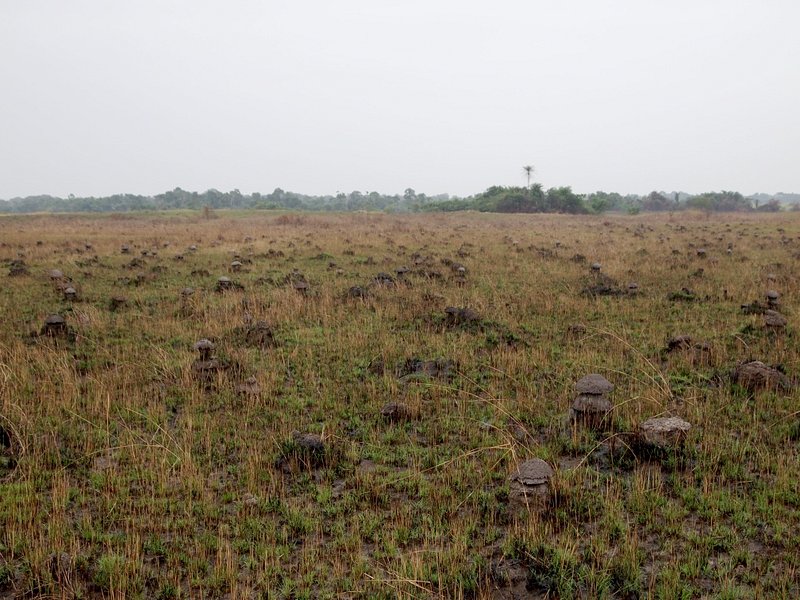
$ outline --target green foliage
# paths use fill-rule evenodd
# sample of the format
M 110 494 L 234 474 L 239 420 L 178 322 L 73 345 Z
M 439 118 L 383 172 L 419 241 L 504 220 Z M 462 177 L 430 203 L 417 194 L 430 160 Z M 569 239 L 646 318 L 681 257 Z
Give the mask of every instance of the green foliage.
M 528 187 L 514 187 L 492 186 L 483 193 L 470 200 L 451 201 L 443 203 L 430 204 L 426 209 L 450 211 L 457 210 L 476 210 L 482 212 L 517 213 L 562 213 L 579 214 L 588 212 L 582 196 L 574 193 L 570 187 L 551 188 L 545 192 L 540 184 L 535 183 Z
M 614 193 L 610 194 L 603 192 L 596 192 L 589 195 L 587 201 L 589 207 L 593 213 L 600 214 L 609 210 L 620 206 L 623 198 L 618 194 Z
M 575 194 L 569 186 L 564 187 L 551 188 L 547 191 L 546 198 L 546 202 L 547 212 L 578 214 L 588 212 L 582 196 Z
M 444 194 L 433 197 L 407 189 L 403 195 L 390 195 L 373 192 L 365 193 L 354 191 L 348 194 L 340 193 L 333 195 L 313 196 L 287 191 L 277 188 L 269 194 L 253 193 L 249 195 L 241 193 L 237 188 L 226 193 L 212 188 L 202 193 L 176 189 L 152 196 L 145 196 L 130 194 L 120 194 L 104 197 L 74 197 L 62 198 L 46 195 L 0 200 L 0 212 L 20 213 L 35 212 L 120 212 L 148 210 L 200 209 L 277 209 L 333 211 L 379 211 L 400 212 L 419 211 L 432 202 L 449 202 L 449 196 Z
M 752 209 L 751 202 L 738 192 L 723 191 L 721 192 L 708 192 L 689 199 L 686 203 L 687 207 L 699 209 L 707 211 L 747 211 Z
M 124 571 L 125 565 L 125 558 L 116 554 L 107 554 L 102 556 L 98 559 L 94 577 L 94 582 L 101 590 L 108 591 L 119 588 Z
M 66 198 L 42 195 L 0 201 L 0 213 L 59 212 L 122 212 L 152 210 L 171 210 L 254 209 L 323 211 L 444 212 L 473 210 L 482 212 L 596 214 L 612 211 L 636 214 L 640 211 L 671 211 L 687 209 L 710 211 L 746 211 L 755 209 L 761 212 L 776 212 L 781 210 L 781 199 L 787 202 L 797 202 L 797 194 L 779 194 L 773 197 L 761 194 L 746 198 L 741 193 L 729 191 L 709 192 L 694 196 L 675 193 L 667 195 L 654 191 L 644 197 L 599 191 L 586 195 L 575 194 L 569 186 L 551 188 L 544 192 L 540 183 L 525 186 L 493 186 L 481 193 L 464 198 L 452 198 L 447 194 L 430 196 L 407 187 L 402 194 L 382 194 L 375 191 L 363 193 L 357 190 L 348 193 L 338 192 L 334 195 L 311 196 L 277 188 L 268 194 L 243 194 L 238 189 L 222 192 L 213 188 L 202 192 L 190 192 L 179 188 L 152 196 L 121 194 L 103 197 L 77 197 L 71 194 Z
M 559 598 L 574 598 L 579 585 L 579 572 L 578 563 L 575 556 L 565 549 L 542 544 L 528 551 L 530 563 L 529 581 L 542 590 L 555 593 Z

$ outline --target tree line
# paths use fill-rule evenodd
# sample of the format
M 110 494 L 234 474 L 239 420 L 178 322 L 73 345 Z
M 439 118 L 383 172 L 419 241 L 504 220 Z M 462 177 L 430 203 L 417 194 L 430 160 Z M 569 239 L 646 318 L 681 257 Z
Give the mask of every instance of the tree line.
M 120 212 L 150 210 L 194 209 L 272 209 L 322 211 L 445 212 L 470 210 L 483 212 L 597 214 L 607 212 L 623 212 L 634 214 L 643 211 L 673 211 L 697 209 L 709 212 L 726 211 L 776 211 L 781 209 L 781 203 L 777 198 L 759 194 L 749 197 L 730 191 L 712 192 L 696 195 L 677 193 L 652 192 L 646 196 L 611 193 L 600 191 L 588 194 L 577 194 L 569 187 L 555 187 L 545 190 L 541 184 L 535 183 L 525 186 L 493 186 L 481 193 L 463 198 L 452 198 L 446 194 L 427 196 L 408 187 L 403 194 L 388 195 L 375 192 L 353 192 L 317 196 L 285 191 L 279 188 L 268 194 L 243 194 L 237 189 L 227 192 L 211 189 L 204 192 L 191 192 L 179 188 L 153 196 L 122 194 L 100 197 L 78 197 L 71 195 L 67 198 L 45 195 L 0 200 L 0 213 L 58 212 Z M 794 200 L 794 195 L 785 194 L 781 196 Z

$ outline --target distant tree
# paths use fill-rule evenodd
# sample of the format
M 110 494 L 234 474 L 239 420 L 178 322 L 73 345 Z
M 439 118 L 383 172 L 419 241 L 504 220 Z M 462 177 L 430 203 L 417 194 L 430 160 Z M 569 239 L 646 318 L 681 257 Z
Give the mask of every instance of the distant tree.
M 279 203 L 284 199 L 285 193 L 280 187 L 276 187 L 271 194 L 268 195 L 268 199 L 274 202 Z
M 500 197 L 495 205 L 495 210 L 498 212 L 520 213 L 527 212 L 531 212 L 529 200 L 525 193 L 511 192 Z
M 670 211 L 675 209 L 675 203 L 660 192 L 653 191 L 644 198 L 641 203 L 641 209 L 647 211 Z
M 600 191 L 588 195 L 587 202 L 590 210 L 594 213 L 599 214 L 611 210 L 619 210 L 623 204 L 623 199 L 621 195 L 617 193 L 608 193 Z
M 535 183 L 528 187 L 527 195 L 530 207 L 530 212 L 544 212 L 546 209 L 546 194 L 541 184 L 539 183 Z
M 245 206 L 245 196 L 241 193 L 239 189 L 235 189 L 228 193 L 228 196 L 230 201 L 230 205 L 232 208 L 237 207 L 237 208 Z
M 364 196 L 359 190 L 355 190 L 350 193 L 348 197 L 347 206 L 349 210 L 363 210 L 364 206 Z
M 557 212 L 564 213 L 579 214 L 588 212 L 582 197 L 574 193 L 569 185 L 564 187 L 551 188 L 546 191 L 546 204 L 548 212 Z
M 768 202 L 760 206 L 758 204 L 758 198 L 755 200 L 756 208 L 757 212 L 779 212 L 781 209 L 781 203 L 776 199 L 769 200 Z
M 544 194 L 540 184 L 533 184 L 530 188 L 493 186 L 489 188 L 475 199 L 473 203 L 473 209 L 484 212 L 505 212 L 522 213 L 543 212 L 545 203 Z
M 526 174 L 527 178 L 527 188 L 530 189 L 531 183 L 531 176 L 534 171 L 534 167 L 531 165 L 525 165 L 524 167 L 523 165 L 523 170 Z
M 724 212 L 737 211 L 747 211 L 752 210 L 751 202 L 739 192 L 725 191 L 719 192 L 709 192 L 695 196 L 687 200 L 686 205 L 691 208 L 701 209 L 707 211 L 720 211 Z

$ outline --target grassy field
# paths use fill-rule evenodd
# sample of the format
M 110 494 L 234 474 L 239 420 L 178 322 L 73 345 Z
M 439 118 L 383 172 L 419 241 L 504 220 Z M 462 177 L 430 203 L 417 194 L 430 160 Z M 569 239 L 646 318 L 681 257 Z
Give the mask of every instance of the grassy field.
M 8 273 L 0 289 L 0 598 L 783 598 L 800 598 L 800 400 L 792 384 L 800 372 L 796 316 L 800 293 L 800 215 L 514 216 L 509 215 L 223 214 L 209 220 L 187 214 L 129 216 L 36 216 L 0 218 L 0 256 Z M 613 410 L 594 428 L 569 419 L 576 381 L 593 372 L 611 381 Z M 678 416 L 693 425 L 684 441 L 666 449 L 646 445 L 637 433 L 641 422 L 657 416 Z M 521 504 L 510 480 L 522 460 L 543 458 L 555 471 L 543 494 Z M 730 375 L 746 359 L 777 366 L 791 382 L 759 389 Z M 779 310 L 789 321 L 785 328 L 766 327 L 759 307 L 747 315 L 741 304 L 765 301 L 768 289 L 780 292 Z M 203 337 L 214 342 L 213 359 L 201 364 L 193 345 Z M 43 330 L 46 316 L 63 315 L 67 329 Z M 668 339 L 688 334 L 692 342 L 667 351 Z M 235 289 L 215 292 L 220 276 L 230 277 Z

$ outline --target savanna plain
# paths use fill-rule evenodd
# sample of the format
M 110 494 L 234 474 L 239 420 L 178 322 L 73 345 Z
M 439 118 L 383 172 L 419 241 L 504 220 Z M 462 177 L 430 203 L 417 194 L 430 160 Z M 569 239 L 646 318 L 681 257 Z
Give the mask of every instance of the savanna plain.
M 800 598 L 800 402 L 795 386 L 800 370 L 797 330 L 800 271 L 800 214 L 674 214 L 621 216 L 304 214 L 214 212 L 1 217 L 0 222 L 0 598 L 726 598 Z

